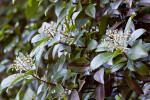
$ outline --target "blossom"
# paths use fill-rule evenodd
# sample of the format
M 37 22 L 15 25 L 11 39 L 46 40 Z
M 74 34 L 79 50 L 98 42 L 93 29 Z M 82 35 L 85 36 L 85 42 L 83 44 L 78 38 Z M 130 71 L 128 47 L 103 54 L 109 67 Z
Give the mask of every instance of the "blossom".
M 128 39 L 130 35 L 130 32 L 126 33 L 121 32 L 123 31 L 118 31 L 116 28 L 116 30 L 110 31 L 107 30 L 106 32 L 107 38 L 102 40 L 102 44 L 103 43 L 107 46 L 108 46 L 109 49 L 108 50 L 112 52 L 115 50 L 119 49 L 123 52 L 126 52 Z
M 57 33 L 56 27 L 54 26 L 54 22 L 53 21 L 49 22 L 51 23 L 43 22 L 42 27 L 37 31 L 40 33 L 44 33 L 46 36 L 50 37 L 54 37 Z
M 27 54 L 24 56 L 20 57 L 16 57 L 15 61 L 14 59 L 15 64 L 13 64 L 9 67 L 13 69 L 11 70 L 15 69 L 16 71 L 20 71 L 21 74 L 23 70 L 24 71 L 29 71 L 33 65 L 34 63 L 34 59 L 33 59 Z

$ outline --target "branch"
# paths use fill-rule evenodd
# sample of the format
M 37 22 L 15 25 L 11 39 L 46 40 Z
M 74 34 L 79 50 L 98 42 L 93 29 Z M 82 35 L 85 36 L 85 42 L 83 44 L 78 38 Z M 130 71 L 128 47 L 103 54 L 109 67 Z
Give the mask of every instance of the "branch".
M 34 78 L 38 80 L 43 82 L 52 86 L 56 86 L 57 85 L 43 80 L 42 80 L 38 77 L 33 74 L 31 74 Z

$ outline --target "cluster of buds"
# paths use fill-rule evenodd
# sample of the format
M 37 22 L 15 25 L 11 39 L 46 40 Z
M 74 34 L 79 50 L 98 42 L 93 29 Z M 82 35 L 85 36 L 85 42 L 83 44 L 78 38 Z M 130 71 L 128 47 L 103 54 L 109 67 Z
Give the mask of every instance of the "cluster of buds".
M 65 89 L 64 92 L 60 93 L 60 98 L 64 98 L 66 94 L 67 95 L 70 95 L 71 94 L 71 90 Z
M 41 28 L 43 29 L 39 29 L 39 33 L 43 32 L 46 36 L 50 37 L 54 37 L 57 33 L 57 31 L 54 25 L 54 22 L 52 20 L 50 23 L 44 22 Z
M 12 68 L 13 71 L 15 68 L 16 71 L 20 71 L 21 74 L 23 70 L 24 71 L 29 71 L 33 65 L 34 63 L 34 59 L 32 59 L 27 53 L 26 55 L 20 58 L 21 57 L 16 57 L 15 61 L 14 59 L 15 64 L 13 64 L 9 67 Z
M 109 51 L 113 52 L 115 50 L 119 49 L 123 52 L 126 52 L 127 46 L 127 42 L 129 41 L 127 41 L 130 35 L 130 32 L 126 33 L 124 33 L 120 31 L 119 32 L 116 28 L 116 30 L 110 31 L 107 30 L 106 32 L 107 38 L 102 40 L 103 44 L 104 43 L 107 47 L 108 45 Z

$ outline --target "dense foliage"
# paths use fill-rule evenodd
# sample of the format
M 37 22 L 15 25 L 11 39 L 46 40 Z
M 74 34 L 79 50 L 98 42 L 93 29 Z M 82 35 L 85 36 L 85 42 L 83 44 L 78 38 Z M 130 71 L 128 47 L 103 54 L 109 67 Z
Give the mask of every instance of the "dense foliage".
M 0 3 L 0 5 L 3 5 L 0 10 L 0 14 L 2 21 L 0 27 L 0 52 L 1 57 L 0 60 L 0 74 L 3 80 L 1 81 L 0 90 L 1 94 L 0 99 L 7 99 L 14 98 L 17 100 L 61 100 L 97 100 L 110 99 L 114 100 L 143 99 L 145 100 L 150 98 L 150 82 L 149 78 L 150 66 L 150 23 L 150 0 L 19 0 L 12 0 L 12 3 L 6 0 L 5 0 Z

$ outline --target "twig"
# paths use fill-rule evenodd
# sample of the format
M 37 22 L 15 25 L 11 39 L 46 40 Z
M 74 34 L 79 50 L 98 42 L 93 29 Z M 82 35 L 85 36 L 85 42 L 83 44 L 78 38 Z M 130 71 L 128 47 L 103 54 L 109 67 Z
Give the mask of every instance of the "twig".
M 43 82 L 52 86 L 56 86 L 57 85 L 43 80 L 42 80 L 38 77 L 33 74 L 31 74 L 34 78 L 38 80 Z

